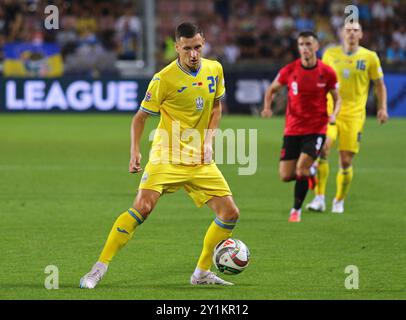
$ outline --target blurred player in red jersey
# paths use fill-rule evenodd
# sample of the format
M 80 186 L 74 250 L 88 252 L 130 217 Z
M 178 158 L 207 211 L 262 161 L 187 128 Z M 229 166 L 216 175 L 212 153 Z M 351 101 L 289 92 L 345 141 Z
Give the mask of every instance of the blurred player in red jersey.
M 279 169 L 281 180 L 285 182 L 296 181 L 294 191 L 294 204 L 290 214 L 289 222 L 301 222 L 301 208 L 309 188 L 314 187 L 314 175 L 311 171 L 311 166 L 319 155 L 325 141 L 327 126 L 329 122 L 334 123 L 340 108 L 341 101 L 338 92 L 338 86 L 336 72 L 317 58 L 316 53 L 319 48 L 317 35 L 310 31 L 304 31 L 299 34 L 297 42 L 300 58 L 282 68 L 275 79 L 265 93 L 263 110 L 261 114 L 264 117 L 272 117 L 271 107 L 274 96 L 283 85 L 288 87 L 288 95 L 286 113 L 286 120 Z M 334 101 L 334 109 L 329 118 L 327 111 L 327 95 L 330 91 Z

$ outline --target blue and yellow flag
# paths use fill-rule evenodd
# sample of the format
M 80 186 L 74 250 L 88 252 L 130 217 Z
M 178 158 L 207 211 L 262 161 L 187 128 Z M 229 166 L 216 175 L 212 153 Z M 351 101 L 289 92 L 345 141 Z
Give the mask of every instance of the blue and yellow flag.
M 63 62 L 59 46 L 54 43 L 49 43 L 37 44 L 26 42 L 15 42 L 13 43 L 9 43 L 4 46 L 4 66 L 3 73 L 5 77 L 58 77 L 63 75 Z

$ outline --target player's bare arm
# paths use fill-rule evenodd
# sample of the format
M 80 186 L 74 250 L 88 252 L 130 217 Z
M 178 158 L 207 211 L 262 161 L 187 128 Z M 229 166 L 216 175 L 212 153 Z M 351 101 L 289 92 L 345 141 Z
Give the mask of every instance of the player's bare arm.
M 377 118 L 380 124 L 386 123 L 389 117 L 387 110 L 387 92 L 385 84 L 383 78 L 374 81 L 375 88 L 377 97 Z
M 265 92 L 263 109 L 261 113 L 261 116 L 267 118 L 271 117 L 273 113 L 271 108 L 273 99 L 275 94 L 279 91 L 282 86 L 283 85 L 279 83 L 277 79 L 275 79 Z
M 335 124 L 337 116 L 338 115 L 341 108 L 341 98 L 339 94 L 338 89 L 334 89 L 329 91 L 333 99 L 334 105 L 333 111 L 331 115 L 329 117 L 329 123 L 331 124 Z
M 213 102 L 213 107 L 211 116 L 207 132 L 204 141 L 204 150 L 203 148 L 204 156 L 204 163 L 209 163 L 212 161 L 213 151 L 213 141 L 216 130 L 218 128 L 220 121 L 222 113 L 222 111 L 221 100 L 217 100 Z
M 144 128 L 146 119 L 148 118 L 149 114 L 141 110 L 139 110 L 134 116 L 132 120 L 131 129 L 131 148 L 130 152 L 131 156 L 129 164 L 129 173 L 137 173 L 142 171 L 141 162 L 140 142 Z

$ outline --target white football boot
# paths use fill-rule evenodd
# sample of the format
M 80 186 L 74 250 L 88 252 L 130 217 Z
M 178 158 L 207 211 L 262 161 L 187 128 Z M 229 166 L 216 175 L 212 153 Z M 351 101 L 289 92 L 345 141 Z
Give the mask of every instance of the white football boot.
M 80 280 L 80 288 L 84 288 L 91 289 L 95 288 L 96 286 L 101 280 L 104 276 L 108 268 L 109 267 L 105 264 L 101 262 L 97 262 L 92 268 L 90 272 L 83 276 Z
M 332 213 L 337 213 L 341 214 L 344 213 L 344 200 L 338 200 L 334 199 L 333 202 L 332 209 Z
M 326 206 L 324 197 L 319 196 L 315 196 L 315 198 L 310 203 L 306 205 L 306 209 L 310 211 L 323 212 L 326 210 Z
M 198 278 L 193 273 L 189 282 L 193 285 L 235 285 L 232 283 L 224 280 L 218 277 L 215 273 L 211 272 L 208 272 L 205 276 Z

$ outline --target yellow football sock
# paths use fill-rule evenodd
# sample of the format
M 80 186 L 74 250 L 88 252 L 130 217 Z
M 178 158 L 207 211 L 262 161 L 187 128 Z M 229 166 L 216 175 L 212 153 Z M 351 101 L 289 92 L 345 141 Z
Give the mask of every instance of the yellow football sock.
M 346 196 L 350 188 L 350 186 L 353 176 L 353 169 L 354 168 L 350 167 L 345 169 L 341 168 L 339 170 L 337 174 L 336 182 L 337 186 L 337 190 L 336 194 L 335 199 L 339 200 L 343 200 Z
M 115 222 L 111 230 L 101 254 L 98 261 L 109 264 L 118 251 L 131 239 L 134 233 L 136 227 L 144 222 L 144 218 L 135 208 L 131 208 L 119 216 Z
M 211 224 L 206 233 L 203 244 L 203 249 L 198 262 L 197 266 L 200 270 L 209 271 L 212 264 L 212 258 L 214 249 L 217 244 L 222 240 L 224 240 L 230 237 L 237 221 L 238 220 L 226 221 L 220 219 L 217 216 Z
M 318 161 L 317 178 L 317 183 L 315 187 L 315 194 L 318 195 L 325 195 L 326 191 L 326 187 L 329 174 L 329 163 L 327 159 L 321 159 L 321 157 Z

